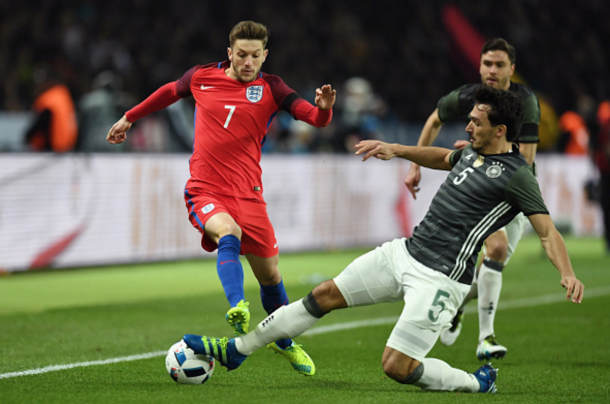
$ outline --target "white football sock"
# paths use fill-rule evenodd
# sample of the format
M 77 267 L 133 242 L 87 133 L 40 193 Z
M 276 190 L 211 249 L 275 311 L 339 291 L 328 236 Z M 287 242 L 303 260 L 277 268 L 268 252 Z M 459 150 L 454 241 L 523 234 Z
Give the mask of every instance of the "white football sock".
M 414 384 L 424 390 L 449 391 L 478 392 L 481 386 L 477 379 L 471 374 L 459 369 L 453 368 L 448 364 L 441 360 L 433 358 L 424 358 L 422 362 L 424 367 L 423 373 L 419 381 Z
M 502 284 L 502 272 L 503 264 L 497 261 L 490 260 L 486 259 L 481 266 L 478 278 L 478 298 L 479 328 L 480 332 L 479 337 L 479 342 L 481 342 L 490 335 L 494 334 L 494 320 L 498 305 Z
M 256 350 L 263 347 L 272 342 L 282 339 L 294 338 L 300 335 L 316 323 L 319 320 L 308 312 L 303 303 L 303 298 L 286 306 L 282 306 L 257 325 L 256 328 L 245 335 L 235 338 L 236 347 L 239 352 L 245 355 L 249 355 Z

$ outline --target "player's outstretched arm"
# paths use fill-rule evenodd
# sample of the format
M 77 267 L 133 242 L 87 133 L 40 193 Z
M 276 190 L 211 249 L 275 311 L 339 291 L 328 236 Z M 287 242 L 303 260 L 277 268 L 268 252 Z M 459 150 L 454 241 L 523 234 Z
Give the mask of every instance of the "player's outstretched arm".
M 443 124 L 438 115 L 438 109 L 435 109 L 427 120 L 421 133 L 417 145 L 420 146 L 430 146 L 436 138 Z M 413 163 L 410 167 L 409 171 L 404 181 L 406 186 L 413 196 L 416 200 L 416 193 L 419 192 L 419 184 L 421 177 L 420 165 Z
M 181 98 L 176 91 L 176 82 L 170 82 L 161 87 L 153 93 L 141 103 L 130 110 L 111 128 L 107 136 L 107 141 L 112 144 L 118 144 L 123 143 L 126 139 L 126 132 L 134 122 L 149 114 L 160 110 L 176 102 Z
M 584 292 L 584 285 L 576 277 L 573 271 L 565 243 L 563 239 L 555 227 L 549 215 L 545 214 L 535 214 L 528 217 L 534 229 L 540 238 L 547 255 L 559 272 L 561 276 L 561 284 L 567 291 L 567 299 L 575 303 L 581 303 Z
M 114 124 L 110 130 L 107 136 L 107 141 L 112 144 L 119 144 L 123 143 L 126 139 L 126 132 L 131 128 L 132 124 L 125 115 L 121 119 Z
M 316 89 L 315 105 L 322 110 L 328 110 L 332 108 L 336 100 L 336 90 L 333 90 L 331 84 L 326 84 L 321 87 Z
M 363 155 L 362 161 L 365 161 L 371 157 L 383 160 L 389 160 L 394 157 L 406 159 L 423 166 L 434 169 L 451 170 L 452 167 L 449 160 L 452 151 L 444 148 L 432 147 L 407 146 L 396 144 L 390 144 L 377 140 L 364 140 L 356 144 L 356 155 Z

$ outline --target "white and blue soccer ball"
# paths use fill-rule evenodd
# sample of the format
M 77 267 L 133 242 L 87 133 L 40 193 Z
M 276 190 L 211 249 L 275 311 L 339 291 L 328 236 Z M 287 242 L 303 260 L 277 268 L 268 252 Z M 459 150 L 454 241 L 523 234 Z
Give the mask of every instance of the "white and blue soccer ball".
M 213 357 L 205 355 L 197 354 L 182 340 L 173 345 L 169 350 L 165 360 L 167 370 L 170 376 L 175 382 L 183 384 L 201 384 L 207 381 L 213 373 L 215 366 L 215 361 Z

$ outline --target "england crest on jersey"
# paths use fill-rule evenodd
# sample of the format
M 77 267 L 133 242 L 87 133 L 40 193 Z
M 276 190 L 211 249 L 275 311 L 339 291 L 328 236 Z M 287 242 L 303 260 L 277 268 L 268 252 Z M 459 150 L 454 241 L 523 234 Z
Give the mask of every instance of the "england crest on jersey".
M 263 86 L 251 86 L 247 88 L 246 93 L 246 97 L 250 102 L 255 103 L 259 102 L 262 98 L 263 94 Z

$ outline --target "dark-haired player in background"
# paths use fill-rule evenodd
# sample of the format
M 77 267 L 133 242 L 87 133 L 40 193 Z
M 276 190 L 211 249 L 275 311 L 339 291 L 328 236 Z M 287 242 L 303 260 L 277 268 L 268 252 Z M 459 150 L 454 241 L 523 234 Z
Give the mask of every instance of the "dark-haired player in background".
M 450 327 L 441 334 L 441 342 L 446 345 L 452 345 L 459 335 L 462 327 L 463 312 L 465 305 L 478 295 L 479 330 L 479 343 L 475 354 L 480 359 L 500 358 L 505 356 L 507 349 L 496 341 L 494 329 L 494 320 L 498 305 L 502 284 L 502 271 L 509 261 L 522 235 L 527 221 L 523 214 L 519 214 L 511 223 L 485 240 L 483 252 L 484 257 L 471 289 L 459 310 Z M 518 138 L 519 150 L 529 164 L 533 165 L 539 139 L 538 132 L 540 117 L 540 107 L 536 95 L 526 87 L 510 80 L 515 70 L 516 55 L 514 47 L 502 38 L 494 38 L 485 43 L 481 52 L 480 73 L 482 83 L 497 89 L 509 91 L 519 94 L 522 98 L 525 106 L 525 118 Z M 428 146 L 432 144 L 445 122 L 462 120 L 468 122 L 470 112 L 475 102 L 473 96 L 475 90 L 480 84 L 468 84 L 460 87 L 439 100 L 437 109 L 432 113 L 425 124 L 418 142 L 418 146 Z M 412 163 L 405 183 L 415 199 L 421 177 L 419 164 Z M 455 143 L 455 148 L 464 148 L 469 142 L 460 140 Z
M 193 96 L 196 102 L 193 155 L 190 160 L 190 177 L 185 188 L 185 199 L 191 223 L 202 233 L 202 247 L 210 253 L 218 248 L 217 271 L 231 307 L 225 316 L 237 335 L 248 333 L 250 316 L 248 304 L 245 300 L 243 268 L 238 255 L 245 255 L 260 285 L 262 305 L 269 314 L 289 302 L 278 267 L 279 252 L 274 230 L 269 220 L 263 195 L 262 170 L 260 166 L 261 148 L 265 141 L 267 130 L 276 113 L 281 109 L 298 119 L 317 127 L 327 126 L 332 118 L 332 108 L 336 99 L 336 92 L 329 84 L 317 89 L 314 106 L 302 98 L 277 76 L 260 72 L 268 53 L 266 47 L 268 36 L 267 27 L 252 21 L 241 21 L 231 31 L 229 36 L 228 61 L 196 66 L 190 69 L 177 81 L 164 85 L 141 103 L 126 113 L 110 130 L 107 139 L 115 145 L 125 141 L 127 131 L 135 121 L 151 113 L 166 107 L 184 97 Z M 286 357 L 297 371 L 306 375 L 314 375 L 315 364 L 304 350 L 290 339 L 282 339 L 268 345 L 270 348 Z

